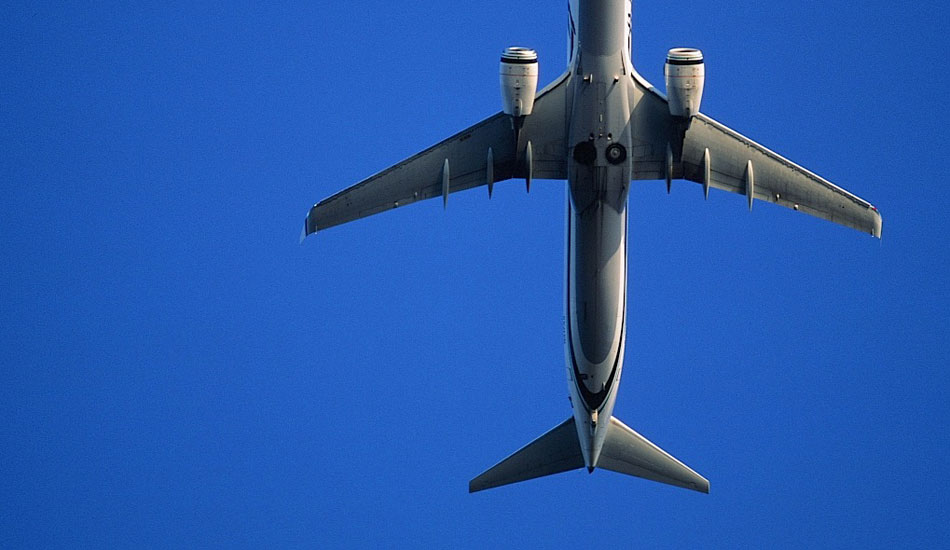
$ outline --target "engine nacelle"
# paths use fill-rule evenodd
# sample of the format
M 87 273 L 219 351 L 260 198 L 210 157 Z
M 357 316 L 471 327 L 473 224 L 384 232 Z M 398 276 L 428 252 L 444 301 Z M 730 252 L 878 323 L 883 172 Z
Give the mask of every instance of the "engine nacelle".
M 537 89 L 538 73 L 538 57 L 535 51 L 527 48 L 517 47 L 509 47 L 502 53 L 500 65 L 500 81 L 503 103 L 503 109 L 506 114 L 517 117 L 530 115 L 533 109 L 534 102 Z
M 699 112 L 704 84 L 704 64 L 702 52 L 698 49 L 688 48 L 674 48 L 669 50 L 664 69 L 665 79 L 670 113 L 675 117 L 688 118 Z

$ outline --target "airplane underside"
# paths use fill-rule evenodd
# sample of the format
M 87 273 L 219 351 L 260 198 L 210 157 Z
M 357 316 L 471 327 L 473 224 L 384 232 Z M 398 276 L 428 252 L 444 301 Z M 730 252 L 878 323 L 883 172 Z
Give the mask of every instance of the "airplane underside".
M 308 212 L 301 238 L 327 228 L 429 198 L 441 198 L 445 208 L 452 193 L 485 185 L 490 199 L 495 182 L 523 178 L 529 190 L 533 179 L 567 180 L 565 311 L 566 315 L 565 366 L 574 415 L 469 482 L 472 492 L 584 467 L 605 469 L 707 493 L 710 482 L 612 416 L 623 367 L 626 321 L 627 257 L 627 198 L 630 185 L 639 180 L 666 180 L 667 192 L 675 179 L 701 184 L 704 197 L 714 188 L 743 196 L 750 210 L 755 202 L 768 202 L 881 237 L 882 217 L 873 205 L 768 149 L 700 112 L 705 72 L 703 52 L 690 48 L 670 48 L 665 63 L 666 96 L 638 75 L 632 64 L 632 4 L 630 0 L 569 0 L 568 69 L 538 93 L 538 59 L 535 51 L 515 46 L 505 50 L 499 63 L 504 110 L 413 156 L 317 203 Z
M 608 470 L 706 493 L 710 490 L 707 480 L 614 417 L 605 422 L 605 438 L 598 461 L 598 467 Z M 474 492 L 522 481 L 581 468 L 586 465 L 578 440 L 574 417 L 571 417 L 469 482 L 469 491 Z

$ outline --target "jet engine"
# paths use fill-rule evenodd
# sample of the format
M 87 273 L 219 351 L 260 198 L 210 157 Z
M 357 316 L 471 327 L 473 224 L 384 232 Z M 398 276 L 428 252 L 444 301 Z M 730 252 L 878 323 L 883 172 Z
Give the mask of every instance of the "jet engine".
M 502 54 L 500 64 L 500 81 L 503 103 L 503 109 L 506 114 L 516 117 L 531 115 L 537 89 L 538 73 L 538 57 L 535 51 L 527 48 L 519 47 L 508 47 Z
M 704 84 L 704 62 L 702 53 L 699 49 L 687 48 L 673 48 L 668 51 L 664 71 L 670 113 L 674 116 L 688 119 L 699 112 Z

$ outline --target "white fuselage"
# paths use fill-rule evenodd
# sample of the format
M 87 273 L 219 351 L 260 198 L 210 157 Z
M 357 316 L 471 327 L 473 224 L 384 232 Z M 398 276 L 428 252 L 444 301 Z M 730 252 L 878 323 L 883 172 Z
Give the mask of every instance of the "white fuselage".
M 450 193 L 486 184 L 490 198 L 494 182 L 523 177 L 529 190 L 532 178 L 566 179 L 565 360 L 573 415 L 470 481 L 469 490 L 473 492 L 585 467 L 603 469 L 708 493 L 709 481 L 613 416 L 624 361 L 627 297 L 627 202 L 631 180 L 665 178 L 668 190 L 674 177 L 702 183 L 706 195 L 711 186 L 746 195 L 750 209 L 754 200 L 770 201 L 879 236 L 882 220 L 875 207 L 699 112 L 705 71 L 701 50 L 675 47 L 667 53 L 664 72 L 669 99 L 636 74 L 632 62 L 632 0 L 568 0 L 568 71 L 537 93 L 538 60 L 536 51 L 514 46 L 504 49 L 498 62 L 503 111 L 312 206 L 307 216 L 301 237 L 323 229 L 441 194 L 444 207 Z
M 596 467 L 610 423 L 623 367 L 626 311 L 627 263 L 627 193 L 631 179 L 630 88 L 627 84 L 633 71 L 631 60 L 631 0 L 571 0 L 569 4 L 569 66 L 572 71 L 569 140 L 567 220 L 566 227 L 566 364 L 569 389 L 578 436 L 585 463 L 589 470 Z M 607 161 L 608 146 L 619 144 L 626 151 L 625 160 L 614 163 Z M 579 143 L 587 153 L 586 157 L 575 151 Z

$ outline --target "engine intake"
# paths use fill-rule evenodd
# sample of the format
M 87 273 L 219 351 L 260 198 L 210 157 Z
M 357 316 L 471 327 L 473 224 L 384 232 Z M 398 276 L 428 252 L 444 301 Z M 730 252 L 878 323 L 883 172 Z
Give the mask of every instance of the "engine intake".
M 506 114 L 517 117 L 531 115 L 537 89 L 538 73 L 538 57 L 535 51 L 527 48 L 519 47 L 509 47 L 502 54 L 500 64 L 500 81 L 503 103 L 503 109 Z
M 668 51 L 664 71 L 670 113 L 674 116 L 684 118 L 689 118 L 699 112 L 704 84 L 704 64 L 703 55 L 700 50 L 691 48 L 673 48 Z

